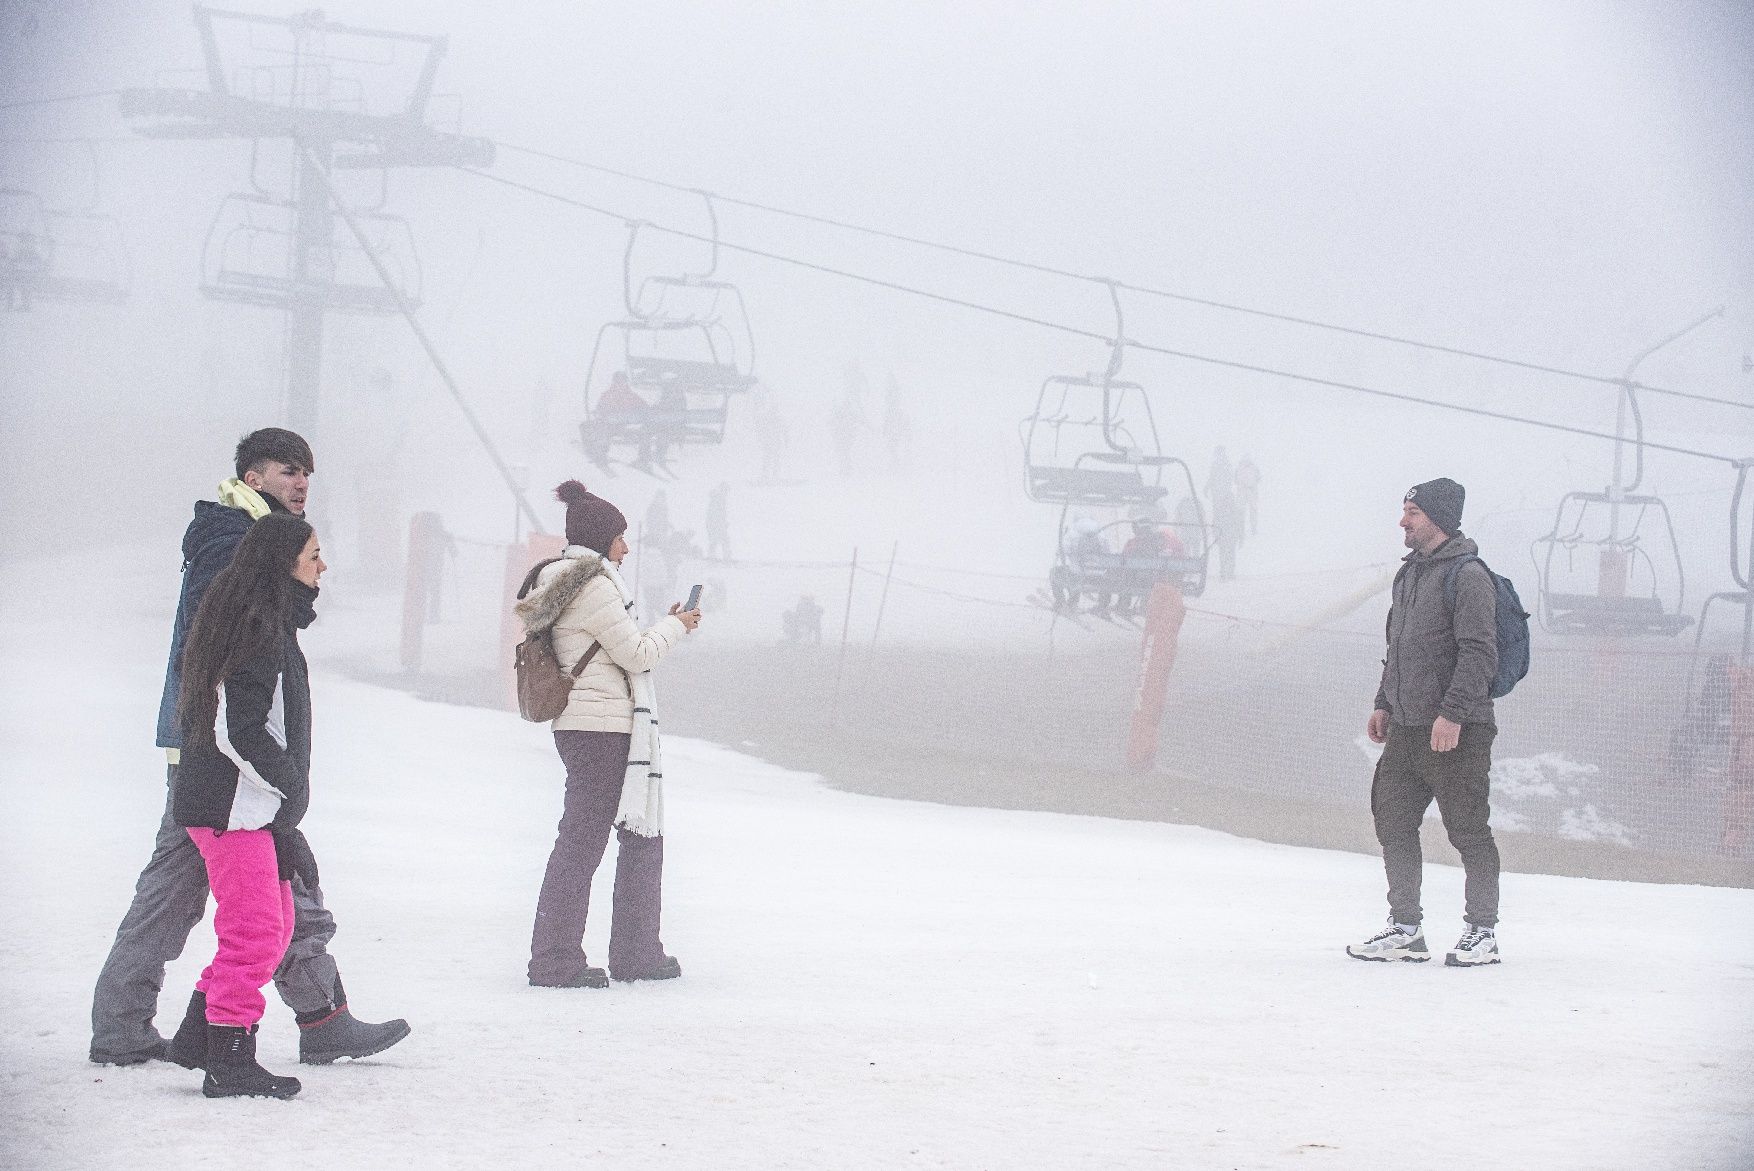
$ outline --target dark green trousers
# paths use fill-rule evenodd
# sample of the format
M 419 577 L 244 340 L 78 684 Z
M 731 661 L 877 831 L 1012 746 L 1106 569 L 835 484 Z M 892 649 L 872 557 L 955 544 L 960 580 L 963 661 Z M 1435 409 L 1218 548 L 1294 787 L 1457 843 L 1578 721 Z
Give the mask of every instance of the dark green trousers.
M 1446 754 L 1432 751 L 1430 746 L 1431 727 L 1392 724 L 1373 779 L 1371 805 L 1388 881 L 1388 898 L 1393 922 L 1421 924 L 1422 853 L 1419 829 L 1434 798 L 1450 841 L 1459 853 L 1465 872 L 1465 921 L 1479 927 L 1494 927 L 1498 917 L 1500 858 L 1489 825 L 1489 774 L 1495 727 L 1483 724 L 1463 725 L 1458 746 Z

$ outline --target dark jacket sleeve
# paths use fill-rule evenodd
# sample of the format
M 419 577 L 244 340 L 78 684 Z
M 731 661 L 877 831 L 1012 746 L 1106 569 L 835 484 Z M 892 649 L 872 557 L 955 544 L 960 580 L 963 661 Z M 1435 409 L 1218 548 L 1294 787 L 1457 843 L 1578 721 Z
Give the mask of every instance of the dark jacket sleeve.
M 1496 589 L 1485 566 L 1472 561 L 1456 571 L 1455 596 L 1452 618 L 1457 652 L 1454 670 L 1439 709 L 1440 716 L 1457 723 L 1463 723 L 1469 713 L 1490 701 L 1489 690 L 1497 670 Z
M 262 778 L 285 796 L 281 810 L 304 808 L 308 781 L 297 763 L 268 730 L 280 674 L 279 659 L 274 655 L 265 655 L 252 660 L 226 677 L 224 685 L 226 704 L 226 730 L 234 749 Z
M 1405 573 L 1404 567 L 1395 574 L 1390 587 L 1391 606 L 1385 617 L 1384 643 L 1385 648 L 1378 688 L 1374 701 L 1374 709 L 1392 714 L 1393 709 L 1386 693 L 1389 680 L 1389 657 L 1393 628 L 1394 610 L 1398 597 L 1400 585 Z
M 185 629 L 192 624 L 204 594 L 218 574 L 229 565 L 248 530 L 238 529 L 219 532 L 202 544 L 190 559 L 184 571 L 179 617 L 185 616 Z
M 1387 696 L 1388 668 L 1387 651 L 1388 635 L 1393 616 L 1393 607 L 1392 602 L 1389 614 L 1385 619 L 1385 654 L 1382 664 L 1382 671 L 1379 678 L 1379 686 L 1374 699 L 1374 709 L 1388 713 L 1392 713 L 1392 708 Z
M 216 533 L 203 543 L 185 565 L 178 604 L 173 624 L 172 638 L 158 720 L 157 743 L 160 747 L 179 748 L 182 744 L 182 732 L 176 717 L 176 707 L 180 688 L 182 651 L 202 598 L 214 579 L 231 561 L 247 530 L 240 528 Z

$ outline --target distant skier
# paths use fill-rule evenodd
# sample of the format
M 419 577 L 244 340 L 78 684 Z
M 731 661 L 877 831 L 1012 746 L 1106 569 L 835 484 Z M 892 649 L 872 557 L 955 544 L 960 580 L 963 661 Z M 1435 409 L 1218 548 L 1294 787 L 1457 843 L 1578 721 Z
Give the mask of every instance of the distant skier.
M 820 644 L 822 640 L 822 619 L 825 613 L 812 595 L 802 595 L 794 608 L 782 613 L 782 625 L 785 641 L 794 644 Z
M 1498 918 L 1500 858 L 1489 824 L 1491 747 L 1496 734 L 1494 704 L 1488 693 L 1497 668 L 1496 589 L 1490 574 L 1477 559 L 1477 545 L 1459 530 L 1466 492 L 1456 481 L 1441 478 L 1417 485 L 1405 494 L 1400 524 L 1409 553 L 1393 584 L 1383 673 L 1366 731 L 1371 742 L 1385 745 L 1373 778 L 1371 804 L 1388 878 L 1389 926 L 1346 951 L 1360 960 L 1423 962 L 1431 957 L 1422 931 L 1420 827 L 1434 796 L 1450 841 L 1460 854 L 1465 874 L 1465 931 L 1445 960 L 1452 967 L 1499 963 L 1495 929 Z
M 658 489 L 650 500 L 644 515 L 641 536 L 642 542 L 649 544 L 666 545 L 672 530 L 669 513 L 667 495 L 664 489 Z
M 10 308 L 20 311 L 29 311 L 32 307 L 33 297 L 41 288 L 47 265 L 34 233 L 24 232 L 18 236 L 18 244 L 12 253 L 9 264 L 11 278 L 9 282 Z
M 766 385 L 757 383 L 754 392 L 754 415 L 761 455 L 760 483 L 769 484 L 778 482 L 782 474 L 789 442 L 790 434 L 775 394 Z
M 729 483 L 722 481 L 709 493 L 705 519 L 706 553 L 708 559 L 726 561 L 732 560 L 728 535 L 728 503 Z
M 899 474 L 906 465 L 912 442 L 912 426 L 910 418 L 901 403 L 900 387 L 893 373 L 887 379 L 884 411 L 882 424 L 884 440 L 889 459 L 889 469 L 892 474 Z
M 831 414 L 830 421 L 831 438 L 837 458 L 839 472 L 844 477 L 852 475 L 854 468 L 854 453 L 866 427 L 864 412 L 864 396 L 868 386 L 863 370 L 855 363 L 849 363 L 845 371 L 846 392 Z
M 1228 581 L 1235 577 L 1236 553 L 1242 537 L 1242 519 L 1235 490 L 1234 472 L 1223 447 L 1217 447 L 1215 451 L 1205 487 L 1212 506 L 1213 539 L 1219 556 L 1219 580 Z
M 1234 473 L 1235 489 L 1242 522 L 1246 527 L 1246 534 L 1252 536 L 1258 533 L 1258 510 L 1261 475 L 1259 468 L 1245 452 L 1236 466 Z

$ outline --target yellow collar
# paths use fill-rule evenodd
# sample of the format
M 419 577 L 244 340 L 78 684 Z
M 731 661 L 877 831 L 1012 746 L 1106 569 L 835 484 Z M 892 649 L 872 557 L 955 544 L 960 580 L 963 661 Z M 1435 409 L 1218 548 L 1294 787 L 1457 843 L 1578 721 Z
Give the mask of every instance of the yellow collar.
M 264 497 L 258 492 L 239 479 L 233 478 L 223 481 L 218 488 L 218 502 L 225 506 L 239 509 L 246 512 L 253 520 L 258 520 L 267 515 L 272 509 Z

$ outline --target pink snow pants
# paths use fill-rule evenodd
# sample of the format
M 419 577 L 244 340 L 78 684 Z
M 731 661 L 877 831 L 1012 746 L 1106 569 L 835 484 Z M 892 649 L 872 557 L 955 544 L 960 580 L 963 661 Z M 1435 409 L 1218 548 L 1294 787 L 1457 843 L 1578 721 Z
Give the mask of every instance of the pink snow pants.
M 260 1021 L 266 1005 L 261 989 L 270 982 L 290 942 L 295 921 L 290 883 L 281 881 L 273 836 L 268 830 L 233 830 L 220 833 L 208 828 L 188 828 L 188 834 L 205 861 L 209 883 L 217 903 L 214 922 L 218 944 L 215 957 L 195 986 L 206 993 L 208 1023 L 248 1027 Z

